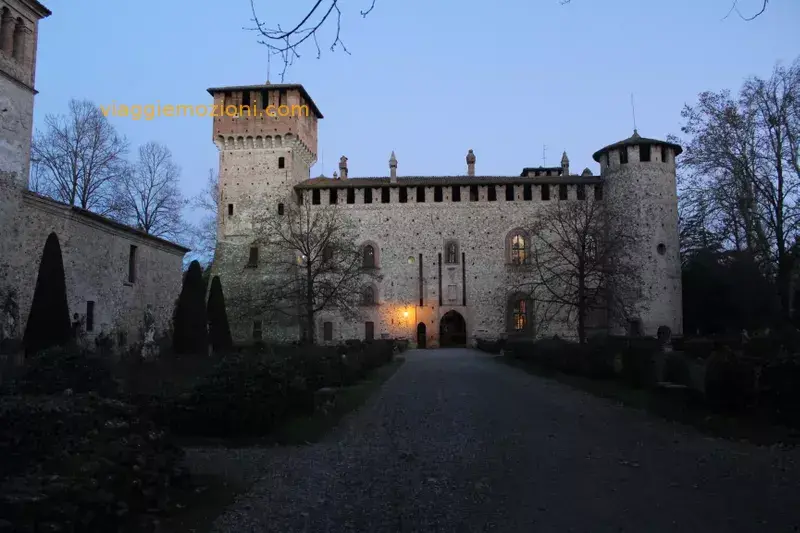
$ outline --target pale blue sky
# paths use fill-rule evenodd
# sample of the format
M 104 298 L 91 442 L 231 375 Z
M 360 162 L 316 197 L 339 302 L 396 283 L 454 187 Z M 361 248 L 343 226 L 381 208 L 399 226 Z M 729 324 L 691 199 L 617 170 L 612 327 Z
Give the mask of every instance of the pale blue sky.
M 320 60 L 310 44 L 286 76 L 286 82 L 303 84 L 325 116 L 320 126 L 320 148 L 327 176 L 334 172 L 339 156 L 348 155 L 351 176 L 387 176 L 390 151 L 396 150 L 399 176 L 465 174 L 465 155 L 471 147 L 477 156 L 476 173 L 486 175 L 518 175 L 523 167 L 542 164 L 542 145 L 547 145 L 547 164 L 558 164 L 562 150 L 568 151 L 573 171 L 599 168 L 590 158 L 595 150 L 632 134 L 630 95 L 634 92 L 638 130 L 644 136 L 660 138 L 679 132 L 681 107 L 704 90 L 737 89 L 747 75 L 768 75 L 777 61 L 791 62 L 800 52 L 800 1 L 774 0 L 765 14 L 751 23 L 734 16 L 723 21 L 732 0 L 575 0 L 564 6 L 557 0 L 511 0 L 494 2 L 414 0 L 378 0 L 374 11 L 364 20 L 357 12 L 369 6 L 369 0 L 348 0 L 343 3 L 342 37 L 352 55 L 325 50 L 334 26 L 319 37 L 324 51 Z M 40 128 L 45 114 L 65 112 L 69 98 L 87 98 L 103 106 L 112 102 L 131 104 L 209 104 L 207 87 L 263 83 L 267 78 L 267 54 L 254 32 L 242 29 L 251 25 L 249 0 L 154 1 L 118 2 L 88 0 L 72 3 L 42 0 L 54 13 L 40 24 L 35 125 Z M 151 140 L 168 144 L 182 170 L 183 189 L 188 196 L 200 191 L 209 168 L 218 166 L 217 151 L 211 140 L 211 118 L 184 117 L 134 121 L 128 118 L 111 118 L 113 124 L 137 146 Z M 256 0 L 261 17 L 288 26 L 313 0 L 295 0 L 288 11 L 281 2 Z M 756 10 L 761 0 L 738 0 L 743 12 Z M 275 60 L 271 81 L 281 81 Z M 311 175 L 320 175 L 322 165 L 319 161 Z

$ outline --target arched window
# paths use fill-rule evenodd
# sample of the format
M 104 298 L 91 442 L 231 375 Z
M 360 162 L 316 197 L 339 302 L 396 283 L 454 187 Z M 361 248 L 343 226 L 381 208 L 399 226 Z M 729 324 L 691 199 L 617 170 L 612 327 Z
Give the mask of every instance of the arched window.
M 445 246 L 445 262 L 448 264 L 458 264 L 458 247 L 457 243 L 453 241 L 448 241 Z
M 373 287 L 367 285 L 362 292 L 362 305 L 368 306 L 375 304 L 375 291 Z
M 512 264 L 519 265 L 526 264 L 528 259 L 527 254 L 527 244 L 525 236 L 520 232 L 512 234 L 510 245 L 510 259 Z
M 521 332 L 526 330 L 528 325 L 528 315 L 527 300 L 520 298 L 514 300 L 514 303 L 512 309 L 512 327 L 515 332 Z
M 25 50 L 25 36 L 26 30 L 23 22 L 21 18 L 17 18 L 13 36 L 13 50 L 12 55 L 14 59 L 21 60 L 24 58 Z
M 363 268 L 375 268 L 375 248 L 371 245 L 366 245 L 363 249 Z

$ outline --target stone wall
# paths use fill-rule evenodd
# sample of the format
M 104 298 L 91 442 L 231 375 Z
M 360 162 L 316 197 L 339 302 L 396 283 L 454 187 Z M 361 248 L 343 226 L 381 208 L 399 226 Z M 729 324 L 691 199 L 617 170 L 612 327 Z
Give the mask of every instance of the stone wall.
M 143 235 L 137 231 L 29 192 L 23 192 L 16 225 L 23 230 L 16 244 L 18 248 L 13 267 L 5 281 L 7 286 L 16 288 L 18 296 L 18 336 L 23 332 L 30 308 L 44 244 L 49 234 L 55 231 L 61 245 L 70 315 L 78 312 L 86 328 L 87 301 L 94 301 L 94 328 L 85 333 L 90 344 L 96 335 L 103 332 L 112 335 L 116 346 L 123 338 L 128 346 L 143 341 L 144 316 L 149 307 L 155 319 L 157 334 L 166 333 L 170 327 L 171 317 L 182 282 L 182 258 L 186 250 L 171 243 Z M 129 282 L 129 253 L 132 245 L 136 247 L 135 281 Z

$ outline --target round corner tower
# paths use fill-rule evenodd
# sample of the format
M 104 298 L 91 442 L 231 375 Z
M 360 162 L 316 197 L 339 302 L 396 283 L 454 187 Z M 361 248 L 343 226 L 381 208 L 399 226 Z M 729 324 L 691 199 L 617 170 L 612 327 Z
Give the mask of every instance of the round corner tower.
M 674 335 L 683 335 L 682 311 L 681 266 L 680 262 L 677 187 L 675 158 L 683 151 L 679 145 L 660 140 L 644 138 L 635 130 L 631 137 L 605 147 L 593 154 L 593 159 L 599 163 L 608 201 L 622 205 L 628 217 L 624 224 L 630 224 L 635 241 L 629 257 L 640 274 L 641 284 L 634 307 L 636 313 L 629 327 L 645 335 L 655 336 L 660 326 L 668 326 Z

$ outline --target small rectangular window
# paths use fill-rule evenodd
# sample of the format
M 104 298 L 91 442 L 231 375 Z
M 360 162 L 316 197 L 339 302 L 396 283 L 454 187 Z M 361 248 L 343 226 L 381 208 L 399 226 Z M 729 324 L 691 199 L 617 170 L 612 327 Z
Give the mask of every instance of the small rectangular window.
M 312 192 L 312 204 L 315 205 L 319 205 L 320 203 L 320 190 L 315 188 Z
M 407 187 L 401 187 L 399 190 L 399 202 L 401 203 L 405 203 L 407 202 L 408 192 Z
M 242 106 L 247 106 L 249 109 L 250 103 L 250 96 L 251 96 L 249 91 L 243 91 L 242 96 Z
M 264 90 L 261 90 L 260 93 L 261 108 L 262 110 L 267 108 L 269 104 L 268 97 L 268 92 Z
M 514 199 L 514 185 L 512 184 L 507 184 L 505 187 L 505 197 L 506 201 L 513 201 Z
M 487 188 L 487 197 L 488 201 L 496 201 L 496 186 L 494 185 L 489 185 Z
M 443 193 L 442 186 L 435 186 L 434 189 L 434 202 L 442 202 L 443 198 Z
M 304 193 L 302 190 L 298 190 L 296 194 L 297 194 L 298 205 L 303 205 L 304 201 Z
M 661 146 L 661 158 L 662 162 L 668 162 L 668 148 L 665 146 Z
M 470 201 L 476 202 L 479 201 L 479 190 L 477 185 L 471 185 L 470 188 Z
M 461 201 L 461 197 L 460 193 L 461 191 L 461 187 L 457 185 L 453 186 L 452 187 L 451 197 L 452 195 L 452 201 L 456 202 L 460 202 Z
M 550 186 L 548 185 L 542 185 L 540 191 L 541 189 L 541 199 L 542 201 L 546 201 L 550 200 Z
M 391 194 L 391 190 L 389 187 L 385 187 L 381 189 L 381 199 L 382 203 L 390 203 Z
M 531 201 L 532 199 L 532 188 L 531 184 L 524 184 L 523 189 L 523 199 L 526 201 Z
M 364 191 L 364 204 L 368 204 L 372 203 L 372 192 L 373 192 L 371 188 L 365 188 Z
M 602 184 L 598 184 L 594 186 L 594 196 L 595 200 L 602 200 L 603 198 L 603 189 Z
M 280 90 L 279 93 L 279 101 L 278 105 L 281 106 L 286 104 L 286 97 L 287 95 L 285 90 Z
M 346 200 L 347 204 L 354 204 L 355 202 L 355 189 L 351 187 L 347 189 L 346 196 Z
M 329 192 L 329 204 L 333 205 L 338 203 L 338 193 L 337 189 L 330 189 Z
M 284 213 L 284 205 L 283 203 L 279 203 L 278 206 L 278 214 L 282 216 Z
M 279 157 L 278 160 L 278 168 L 280 169 L 284 169 L 285 167 L 285 157 Z
M 425 187 L 423 186 L 417 186 L 416 189 L 416 201 L 419 203 L 424 203 L 425 201 Z
M 374 322 L 365 322 L 365 340 L 368 341 L 373 341 L 374 339 Z
M 137 246 L 133 245 L 130 245 L 129 252 L 129 258 L 128 281 L 133 284 L 136 280 L 136 260 Z
M 331 341 L 333 336 L 333 326 L 332 322 L 324 322 L 323 325 L 323 340 L 326 341 Z
M 567 200 L 568 198 L 568 190 L 567 185 L 563 184 L 562 184 L 560 185 L 559 186 L 559 199 L 562 200 Z
M 253 322 L 253 332 L 252 336 L 254 341 L 258 341 L 262 340 L 262 322 L 259 320 Z
M 228 216 L 233 216 L 234 210 L 234 204 L 230 203 L 228 205 Z
M 619 150 L 620 158 L 620 163 L 623 164 L 627 164 L 628 162 L 628 158 L 627 147 L 623 147 Z
M 576 191 L 577 199 L 580 200 L 586 200 L 585 190 L 585 186 L 582 184 L 580 184 L 576 186 Z
M 259 252 L 258 247 L 250 247 L 249 257 L 247 266 L 252 268 L 258 266 L 258 260 Z
M 645 144 L 639 146 L 640 154 L 640 162 L 647 162 L 651 161 L 651 145 Z
M 86 312 L 86 331 L 89 332 L 93 331 L 94 327 L 94 313 L 95 301 L 87 301 Z

